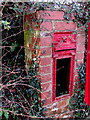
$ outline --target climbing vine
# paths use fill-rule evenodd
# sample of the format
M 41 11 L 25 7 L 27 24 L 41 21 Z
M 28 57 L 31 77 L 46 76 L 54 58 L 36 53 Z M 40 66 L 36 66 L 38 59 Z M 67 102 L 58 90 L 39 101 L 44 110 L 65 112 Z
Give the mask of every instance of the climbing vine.
M 2 105 L 0 109 L 0 116 L 2 116 L 2 120 L 7 119 L 18 119 L 16 120 L 23 119 L 21 120 L 25 119 L 32 118 L 32 116 L 37 117 L 43 117 L 42 110 L 43 112 L 43 108 L 40 106 L 44 103 L 40 100 L 41 87 L 40 89 L 40 81 L 37 76 L 38 70 L 38 58 L 35 59 L 36 54 L 35 49 L 35 45 L 33 49 L 34 54 L 34 58 L 29 68 L 27 69 L 25 65 L 25 57 L 24 50 L 25 52 L 24 41 L 24 37 L 23 18 L 23 14 L 24 6 L 22 6 L 22 3 L 15 3 L 17 4 L 11 2 L 9 3 L 2 3 L 2 5 L 6 4 L 5 5 L 2 12 L 2 21 L 1 19 L 2 27 L 2 43 L 1 41 L 2 47 L 1 45 L 2 51 L 2 76 L 0 76 L 2 78 L 2 82 L 0 85 L 0 89 L 2 93 L 0 97 L 2 101 Z
M 73 114 L 74 116 L 72 117 L 77 118 L 85 118 L 90 115 L 90 107 L 87 105 L 86 104 L 84 101 L 85 87 L 86 71 L 86 56 L 87 50 L 88 34 L 88 24 L 90 21 L 90 2 L 85 2 L 87 3 L 72 3 L 74 4 L 70 5 L 70 8 L 65 11 L 64 19 L 65 18 L 67 20 L 73 20 L 74 23 L 75 22 L 77 25 L 77 27 L 81 27 L 79 28 L 84 29 L 86 38 L 85 45 L 86 51 L 85 49 L 84 64 L 80 66 L 79 67 L 78 73 L 79 75 L 79 81 L 76 81 L 75 84 L 74 94 L 72 98 L 71 97 L 69 106 L 71 110 L 74 110 L 74 114 Z M 75 18 L 73 19 L 72 18 L 72 12 Z
M 81 64 L 83 65 L 79 66 L 78 75 L 79 73 L 79 80 L 75 82 L 75 85 L 74 94 L 71 98 L 70 100 L 69 107 L 71 111 L 74 110 L 73 118 L 85 118 L 90 115 L 90 107 L 87 105 L 86 104 L 84 101 L 85 87 L 86 72 L 86 65 L 85 64 Z
M 31 65 L 28 70 L 26 68 L 24 55 L 25 57 L 24 50 L 25 50 L 24 45 L 24 38 L 23 33 L 24 35 L 23 22 L 23 13 L 27 13 L 29 11 L 36 11 L 34 12 L 41 10 L 60 10 L 64 11 L 64 16 L 65 20 L 69 21 L 72 20 L 77 24 L 77 27 L 79 27 L 85 30 L 86 34 L 86 49 L 87 47 L 87 40 L 88 24 L 90 21 L 90 2 L 80 3 L 76 3 L 76 2 L 69 4 L 64 3 L 62 4 L 59 2 L 40 3 L 34 2 L 15 3 L 9 2 L 7 3 L 3 2 L 1 6 L 2 6 L 2 18 L 0 24 L 1 26 L 2 24 L 2 31 L 1 29 L 2 34 L 2 38 L 0 44 L 2 44 L 1 49 L 2 47 L 2 74 L 0 77 L 2 78 L 2 82 L 0 85 L 0 87 L 2 94 L 0 97 L 2 100 L 2 105 L 0 109 L 0 116 L 3 116 L 2 120 L 7 119 L 23 119 L 35 117 L 43 117 L 43 108 L 40 106 L 43 104 L 40 99 L 40 94 L 41 90 L 40 85 L 40 81 L 37 76 L 38 74 L 38 58 L 36 57 L 36 53 L 34 49 L 34 57 L 35 57 L 32 61 Z M 75 91 L 74 96 L 71 98 L 70 103 L 71 101 L 70 108 L 71 110 L 75 110 L 84 109 L 77 112 L 73 112 L 75 113 L 75 118 L 85 118 L 90 112 L 90 108 L 82 101 L 84 101 L 84 97 L 85 77 L 85 64 L 79 68 L 80 81 L 75 85 L 80 84 L 80 88 L 75 89 Z M 72 15 L 74 15 L 74 19 L 72 19 Z M 77 100 L 78 102 L 74 101 Z M 33 21 L 35 20 L 34 18 Z

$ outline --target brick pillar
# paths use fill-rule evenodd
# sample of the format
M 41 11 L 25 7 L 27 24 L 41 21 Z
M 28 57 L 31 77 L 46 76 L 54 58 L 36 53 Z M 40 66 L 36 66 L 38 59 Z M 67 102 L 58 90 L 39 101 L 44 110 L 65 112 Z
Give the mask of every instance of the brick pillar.
M 67 32 L 72 31 L 76 32 L 77 35 L 76 40 L 76 53 L 75 57 L 74 74 L 74 80 L 76 81 L 78 78 L 77 69 L 80 64 L 83 63 L 85 47 L 85 33 L 82 29 L 78 28 L 77 29 L 76 22 L 75 24 L 72 20 L 68 22 L 63 18 L 64 14 L 64 12 L 62 11 L 38 11 L 36 15 L 38 20 L 40 20 L 39 26 L 38 30 L 40 31 L 40 39 L 39 37 L 40 43 L 40 59 L 39 70 L 39 74 L 41 82 L 42 93 L 41 94 L 41 100 L 45 100 L 46 102 L 43 107 L 47 107 L 47 111 L 45 113 L 50 116 L 50 115 L 54 114 L 53 115 L 59 114 L 68 110 L 68 108 L 67 106 L 69 103 L 70 96 L 64 99 L 64 97 L 61 97 L 61 99 L 57 101 L 53 101 L 52 98 L 52 70 L 53 64 L 52 51 L 53 33 L 58 32 Z M 61 118 L 63 117 L 61 114 Z M 42 21 L 43 18 L 43 23 Z

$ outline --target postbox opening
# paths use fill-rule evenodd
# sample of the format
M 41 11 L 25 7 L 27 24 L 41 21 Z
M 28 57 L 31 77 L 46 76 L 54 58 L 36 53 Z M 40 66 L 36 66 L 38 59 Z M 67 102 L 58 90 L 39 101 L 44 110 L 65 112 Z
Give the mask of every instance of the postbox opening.
M 68 94 L 69 92 L 69 88 L 70 74 L 70 66 L 71 58 L 66 58 L 62 59 L 57 59 L 56 62 L 56 97 L 60 96 L 61 95 Z

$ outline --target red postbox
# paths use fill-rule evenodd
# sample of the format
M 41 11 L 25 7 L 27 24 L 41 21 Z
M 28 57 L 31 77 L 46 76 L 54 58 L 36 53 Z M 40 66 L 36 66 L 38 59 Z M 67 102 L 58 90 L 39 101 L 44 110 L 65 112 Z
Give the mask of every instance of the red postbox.
M 73 93 L 73 77 L 74 65 L 75 59 L 74 61 L 76 50 L 76 34 L 73 34 L 73 32 L 56 32 L 55 34 L 54 32 L 53 47 L 53 57 L 52 55 L 53 59 L 53 78 L 52 97 L 53 100 L 57 100 L 59 99 L 60 101 L 60 98 L 65 97 L 65 98 L 72 95 Z
M 88 33 L 88 43 L 87 54 L 87 58 L 86 71 L 86 80 L 85 93 L 85 101 L 90 107 L 90 24 L 89 22 Z

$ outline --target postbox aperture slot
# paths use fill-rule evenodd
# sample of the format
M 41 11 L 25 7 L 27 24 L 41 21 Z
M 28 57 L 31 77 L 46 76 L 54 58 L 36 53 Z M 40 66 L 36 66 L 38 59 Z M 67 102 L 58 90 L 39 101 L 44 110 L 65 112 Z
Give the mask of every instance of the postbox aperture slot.
M 66 58 L 62 59 L 57 59 L 56 62 L 56 97 L 59 97 L 61 95 L 68 94 L 69 93 L 69 89 L 70 75 L 70 68 L 71 58 Z
M 62 50 L 57 50 L 54 52 L 66 51 L 71 50 L 75 50 L 73 47 L 72 49 L 68 49 Z

